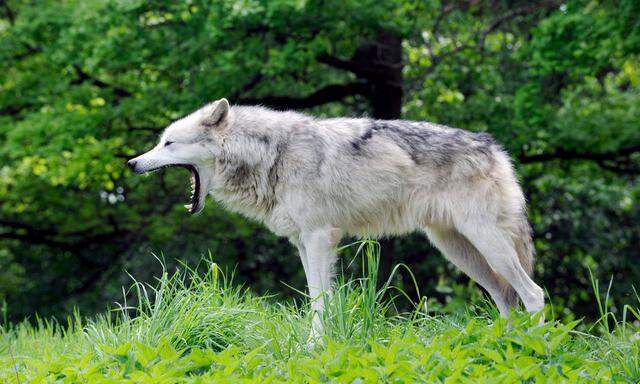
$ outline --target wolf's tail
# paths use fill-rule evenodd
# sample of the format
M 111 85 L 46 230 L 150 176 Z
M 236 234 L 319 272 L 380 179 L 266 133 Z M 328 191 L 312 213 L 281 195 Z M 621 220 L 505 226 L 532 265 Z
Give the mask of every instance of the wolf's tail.
M 523 268 L 531 278 L 533 275 L 533 268 L 535 256 L 535 249 L 533 244 L 531 227 L 526 217 L 526 213 L 523 213 L 522 217 L 519 218 L 515 233 L 514 234 L 513 242 L 521 264 Z
M 511 239 L 521 265 L 527 274 L 532 277 L 534 264 L 535 252 L 532 239 L 532 229 L 527 219 L 526 198 L 519 184 L 511 162 L 508 156 L 505 152 L 500 151 L 495 154 L 499 160 L 497 170 L 498 176 L 502 181 L 501 186 L 502 204 L 503 210 L 502 214 L 505 219 L 502 224 L 504 229 Z
M 500 171 L 500 178 L 503 182 L 502 186 L 503 208 L 502 216 L 504 220 L 502 224 L 505 235 L 511 238 L 512 244 L 516 253 L 521 266 L 527 275 L 532 278 L 534 271 L 534 267 L 535 251 L 532 236 L 532 229 L 527 218 L 526 198 L 519 184 L 511 162 L 507 154 L 503 152 L 499 152 L 498 157 L 502 159 Z M 501 284 L 504 296 L 509 306 L 515 306 L 518 302 L 518 295 L 513 287 L 504 279 Z

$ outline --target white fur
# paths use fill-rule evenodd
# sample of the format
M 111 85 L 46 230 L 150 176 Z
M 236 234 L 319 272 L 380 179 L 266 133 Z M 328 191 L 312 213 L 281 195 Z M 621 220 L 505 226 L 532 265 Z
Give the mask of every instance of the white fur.
M 543 292 L 531 279 L 533 252 L 525 210 L 525 201 L 508 157 L 489 137 L 433 124 L 401 121 L 373 121 L 369 119 L 319 119 L 293 112 L 279 112 L 259 107 L 230 107 L 223 98 L 170 125 L 155 148 L 132 161 L 139 172 L 166 165 L 188 163 L 198 170 L 203 190 L 231 209 L 261 221 L 276 234 L 287 237 L 298 248 L 315 310 L 323 310 L 322 292 L 330 293 L 337 245 L 344 235 L 373 236 L 397 235 L 423 230 L 446 257 L 487 290 L 496 303 L 502 315 L 506 317 L 516 292 L 529 312 L 540 311 L 544 305 Z M 319 330 L 320 325 L 317 317 L 314 329 Z M 165 148 L 166 141 L 176 142 Z

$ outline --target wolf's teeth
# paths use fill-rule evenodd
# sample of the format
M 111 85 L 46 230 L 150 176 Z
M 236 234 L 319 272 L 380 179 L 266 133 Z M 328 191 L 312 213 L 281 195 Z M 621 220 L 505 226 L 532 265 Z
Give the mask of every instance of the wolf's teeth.
M 187 204 L 183 206 L 188 210 L 191 210 L 192 208 L 192 204 Z

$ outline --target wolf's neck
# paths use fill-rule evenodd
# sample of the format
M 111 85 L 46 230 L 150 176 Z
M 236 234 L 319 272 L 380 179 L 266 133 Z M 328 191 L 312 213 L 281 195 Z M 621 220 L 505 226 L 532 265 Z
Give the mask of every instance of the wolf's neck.
M 219 200 L 233 210 L 256 219 L 264 219 L 272 210 L 276 201 L 276 188 L 278 181 L 277 172 L 279 155 L 276 148 L 271 148 L 268 143 L 250 143 L 254 150 L 250 153 L 244 151 L 236 152 L 227 152 L 225 156 L 216 163 L 216 173 L 212 192 L 215 198 Z M 255 138 L 249 137 L 240 139 L 250 142 Z M 249 143 L 242 143 L 246 146 Z

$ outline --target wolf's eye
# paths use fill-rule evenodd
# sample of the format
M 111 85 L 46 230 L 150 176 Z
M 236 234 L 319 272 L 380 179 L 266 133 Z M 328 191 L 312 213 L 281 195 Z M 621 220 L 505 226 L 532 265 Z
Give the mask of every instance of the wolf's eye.
M 173 141 L 166 141 L 164 146 L 166 147 L 174 143 Z

